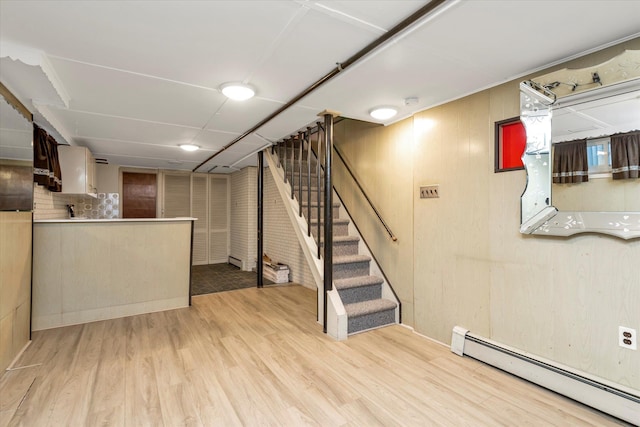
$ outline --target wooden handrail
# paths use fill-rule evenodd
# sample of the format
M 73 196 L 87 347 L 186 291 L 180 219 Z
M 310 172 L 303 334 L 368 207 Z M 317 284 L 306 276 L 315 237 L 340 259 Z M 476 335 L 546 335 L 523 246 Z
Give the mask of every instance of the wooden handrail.
M 334 150 L 338 156 L 355 183 L 362 194 L 380 221 L 392 240 L 394 242 L 398 240 L 397 238 L 382 217 L 380 213 L 371 200 L 353 173 L 349 165 L 344 158 L 336 146 L 334 146 Z

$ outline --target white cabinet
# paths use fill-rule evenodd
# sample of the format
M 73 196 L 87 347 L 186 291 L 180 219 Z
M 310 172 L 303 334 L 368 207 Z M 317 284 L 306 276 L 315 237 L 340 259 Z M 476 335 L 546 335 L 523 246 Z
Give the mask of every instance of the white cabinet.
M 86 147 L 74 146 L 66 146 L 60 145 L 58 149 L 59 160 L 61 168 L 62 178 L 62 193 L 75 194 L 86 194 L 95 195 L 97 191 L 95 179 L 95 160 L 90 152 Z

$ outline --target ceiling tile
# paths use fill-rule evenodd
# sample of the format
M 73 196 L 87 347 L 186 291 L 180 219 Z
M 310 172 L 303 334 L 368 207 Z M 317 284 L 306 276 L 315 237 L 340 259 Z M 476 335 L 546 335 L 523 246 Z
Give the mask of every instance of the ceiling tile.
M 70 109 L 157 122 L 162 123 L 198 127 L 203 127 L 214 114 L 226 99 L 222 94 L 216 91 L 110 69 L 102 68 L 65 60 L 53 59 L 52 63 L 60 78 L 64 83 L 70 98 Z
M 253 98 L 246 101 L 238 102 L 240 101 L 227 100 L 216 113 L 207 125 L 207 129 L 212 129 L 240 134 L 246 131 L 267 117 L 282 106 L 284 104 L 260 98 Z
M 200 128 L 174 125 L 96 114 L 73 110 L 53 109 L 61 124 L 71 133 L 72 138 L 91 138 L 150 143 L 150 144 L 175 146 L 179 144 L 192 142 L 201 130 Z

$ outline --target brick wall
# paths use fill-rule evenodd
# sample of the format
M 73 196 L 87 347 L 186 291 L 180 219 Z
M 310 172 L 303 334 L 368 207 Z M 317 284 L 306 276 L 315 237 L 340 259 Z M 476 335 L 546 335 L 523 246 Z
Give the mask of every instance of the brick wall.
M 231 174 L 230 181 L 231 200 L 230 215 L 230 256 L 241 260 L 243 264 L 243 268 L 248 271 L 255 267 L 257 247 L 257 168 L 253 167 L 248 167 Z

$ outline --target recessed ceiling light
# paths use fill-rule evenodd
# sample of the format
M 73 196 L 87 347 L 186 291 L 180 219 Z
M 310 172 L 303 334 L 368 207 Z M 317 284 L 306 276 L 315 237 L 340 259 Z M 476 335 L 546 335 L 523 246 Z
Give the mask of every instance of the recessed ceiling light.
M 199 149 L 200 148 L 198 145 L 190 144 L 182 144 L 178 146 L 185 151 L 195 151 Z
M 229 98 L 233 100 L 242 101 L 249 99 L 255 95 L 255 90 L 249 85 L 237 82 L 230 83 L 225 83 L 220 87 L 223 94 Z
M 382 107 L 377 107 L 371 110 L 369 113 L 374 119 L 381 120 L 385 120 L 394 117 L 398 112 L 396 108 L 388 106 Z

